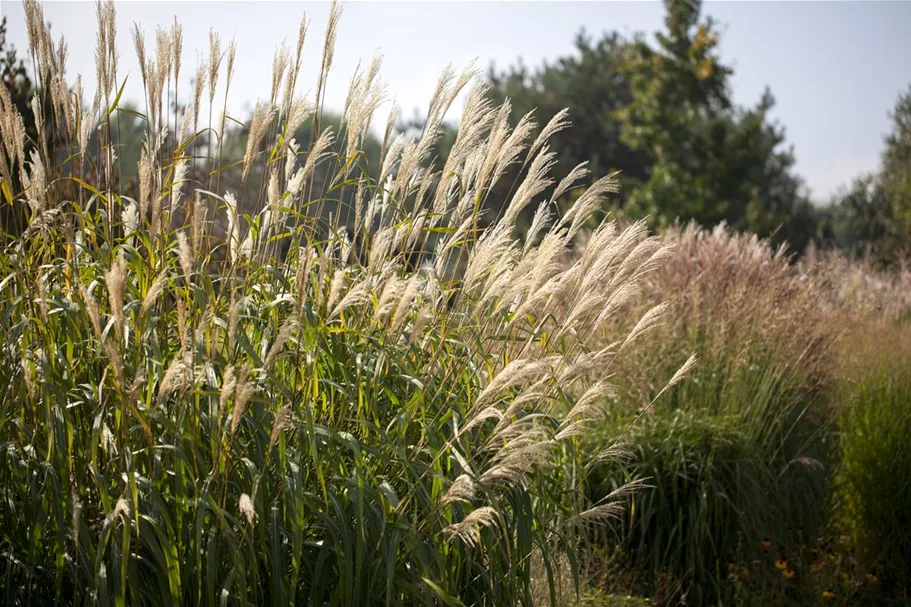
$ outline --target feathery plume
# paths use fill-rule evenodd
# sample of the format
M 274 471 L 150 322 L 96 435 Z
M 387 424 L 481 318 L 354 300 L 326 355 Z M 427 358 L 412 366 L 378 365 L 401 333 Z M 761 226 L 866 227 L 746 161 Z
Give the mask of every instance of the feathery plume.
M 166 285 L 168 276 L 167 274 L 167 270 L 163 270 L 154 280 L 148 289 L 141 305 L 140 314 L 145 315 L 163 291 Z
M 419 281 L 418 276 L 414 275 L 409 278 L 400 298 L 392 318 L 392 322 L 390 327 L 390 331 L 393 335 L 399 330 L 404 322 L 413 301 L 418 293 L 419 285 Z
M 237 46 L 236 41 L 232 39 L 228 46 L 226 65 L 226 90 L 229 89 L 234 73 Z
M 171 41 L 172 58 L 171 62 L 174 75 L 175 91 L 177 90 L 181 65 L 182 53 L 182 47 L 183 37 L 182 26 L 178 21 L 175 14 L 170 37 Z
M 603 406 L 605 398 L 613 392 L 613 387 L 603 380 L 597 382 L 588 388 L 579 398 L 573 407 L 566 415 L 564 419 L 568 421 L 575 418 L 579 418 L 587 421 L 602 416 L 605 412 Z
M 236 390 L 237 382 L 233 365 L 228 365 L 224 371 L 220 390 L 219 407 L 219 412 L 224 411 L 227 403 Z
M 129 520 L 131 516 L 131 509 L 129 503 L 126 499 L 121 497 L 117 502 L 114 509 L 109 516 L 109 520 L 113 520 L 119 517 Z
M 219 34 L 212 28 L 209 33 L 210 43 L 208 70 L 208 81 L 210 104 L 214 103 L 214 99 L 216 88 L 219 69 L 224 56 L 221 50 L 221 42 Z
M 202 246 L 203 242 L 204 231 L 207 221 L 208 207 L 202 196 L 202 191 L 198 189 L 194 191 L 194 201 L 192 217 L 192 240 L 191 240 L 193 255 L 195 256 Z
M 97 338 L 100 340 L 102 339 L 102 329 L 97 304 L 94 298 L 84 286 L 80 285 L 80 290 L 83 301 L 84 301 L 89 318 Z
M 33 149 L 30 152 L 29 172 L 23 172 L 23 185 L 26 190 L 27 200 L 32 212 L 32 221 L 36 220 L 44 211 L 46 207 L 46 188 L 47 188 L 45 168 L 37 150 Z
M 327 309 L 331 310 L 333 307 L 342 287 L 344 284 L 344 271 L 338 268 L 335 272 L 332 280 L 327 298 Z
M 169 395 L 184 386 L 192 374 L 192 370 L 188 366 L 181 356 L 174 356 L 160 383 L 157 398 L 158 402 L 160 402 Z
M 139 366 L 134 375 L 133 381 L 130 388 L 130 397 L 133 402 L 137 402 L 139 400 L 140 392 L 147 382 L 147 375 L 144 367 Z
M 289 101 L 289 107 L 287 110 L 287 117 L 285 127 L 285 132 L 289 137 L 286 142 L 293 140 L 291 137 L 309 117 L 313 115 L 315 108 L 302 96 Z
M 471 546 L 476 546 L 480 539 L 479 527 L 488 527 L 496 525 L 498 513 L 493 507 L 485 506 L 474 510 L 464 518 L 461 522 L 450 525 L 444 528 L 443 533 L 449 536 L 450 541 L 460 540 Z
M 321 65 L 319 72 L 316 93 L 315 105 L 321 108 L 323 91 L 330 70 L 332 65 L 337 34 L 338 23 L 341 16 L 342 8 L 340 4 L 337 0 L 333 0 L 330 10 L 328 22 L 325 35 Z
M 139 211 L 138 204 L 135 200 L 129 199 L 124 206 L 122 213 L 123 230 L 128 243 L 132 244 L 135 240 L 135 235 L 139 226 Z
M 327 127 L 322 132 L 307 154 L 307 158 L 302 168 L 293 176 L 291 181 L 296 190 L 300 188 L 300 184 L 311 174 L 319 161 L 330 154 L 325 151 L 330 148 L 334 141 L 334 136 L 331 127 Z
M 234 406 L 231 421 L 230 430 L 232 437 L 235 433 L 245 412 L 250 400 L 256 391 L 256 386 L 248 381 L 248 376 L 249 372 L 248 368 L 244 367 L 237 382 L 234 400 Z
M 476 487 L 470 476 L 466 474 L 460 474 L 452 484 L 442 500 L 440 505 L 445 505 L 450 503 L 457 502 L 469 503 L 474 499 L 476 492 Z
M 633 341 L 642 334 L 661 324 L 664 316 L 669 309 L 669 305 L 665 302 L 657 305 L 646 312 L 640 319 L 624 341 L 621 349 Z
M 41 100 L 37 94 L 31 98 L 30 106 L 35 124 L 35 129 L 38 134 L 39 140 L 38 142 L 40 150 L 44 157 L 48 157 L 47 150 L 47 141 L 44 135 L 45 130 L 44 119 L 44 113 Z M 41 192 L 43 196 L 43 188 Z
M 264 103 L 260 103 L 255 106 L 248 136 L 246 150 L 243 161 L 243 178 L 245 179 L 251 166 L 260 142 L 265 134 L 274 113 L 274 109 L 272 105 Z
M 162 94 L 168 82 L 168 78 L 171 71 L 174 56 L 172 51 L 173 47 L 173 41 L 171 36 L 171 32 L 159 26 L 156 30 L 156 60 L 157 68 L 155 81 L 156 97 L 159 102 L 162 100 Z
M 239 499 L 238 505 L 240 513 L 246 518 L 248 524 L 252 525 L 256 516 L 254 506 L 249 495 L 245 493 L 242 493 Z
M 240 320 L 240 300 L 233 299 L 229 307 L 228 316 L 227 338 L 229 346 L 229 350 L 233 350 L 235 337 Z
M 138 164 L 139 184 L 140 195 L 139 200 L 139 219 L 144 220 L 150 205 L 153 175 L 153 166 L 151 156 L 147 146 L 143 146 L 140 155 L 140 160 Z
M 194 131 L 198 131 L 198 122 L 201 105 L 202 92 L 206 84 L 207 65 L 203 60 L 197 63 L 194 79 L 193 106 L 192 106 Z
M 507 387 L 521 383 L 551 370 L 563 359 L 559 356 L 551 356 L 538 359 L 518 359 L 510 362 L 494 376 L 487 386 L 478 396 L 472 408 L 478 407 Z
M 556 133 L 570 126 L 571 122 L 567 118 L 569 111 L 564 108 L 552 117 L 548 123 L 543 129 L 529 148 L 526 157 L 525 164 L 527 164 L 528 160 Z
M 652 402 L 654 402 L 667 391 L 674 387 L 678 383 L 684 379 L 689 372 L 699 361 L 698 357 L 693 353 L 675 373 L 667 384 L 655 397 Z
M 45 278 L 43 274 L 39 274 L 36 281 L 38 300 L 41 317 L 44 323 L 47 323 L 48 312 L 47 303 L 47 294 Z
M 189 161 L 185 158 L 176 163 L 174 170 L 173 179 L 170 190 L 170 209 L 177 209 L 183 197 L 183 193 L 182 189 L 189 169 Z
M 503 221 L 510 225 L 514 224 L 520 213 L 532 200 L 536 196 L 542 192 L 553 183 L 552 179 L 548 178 L 547 175 L 556 163 L 556 153 L 548 151 L 546 145 L 539 155 L 533 160 L 525 178 L 517 189 L 504 214 Z
M 285 81 L 285 88 L 283 98 L 282 107 L 286 108 L 290 105 L 294 92 L 299 74 L 302 64 L 302 53 L 308 27 L 308 23 L 306 19 L 306 15 L 303 15 L 300 23 L 293 65 L 288 71 Z
M 108 289 L 109 301 L 118 336 L 123 337 L 124 319 L 123 312 L 126 277 L 126 264 L 123 251 L 121 248 L 116 258 L 111 267 L 105 275 L 106 284 Z
M 610 461 L 625 464 L 631 462 L 635 457 L 628 443 L 616 443 L 599 452 L 585 467 L 589 468 L 601 462 Z
M 111 339 L 108 338 L 103 341 L 103 348 L 113 371 L 114 381 L 118 390 L 122 392 L 125 390 L 125 378 L 122 357 Z
M 570 235 L 575 235 L 582 226 L 596 210 L 600 210 L 605 194 L 618 192 L 617 172 L 615 172 L 599 179 L 587 189 L 583 195 L 579 197 L 570 209 L 561 220 L 561 225 L 570 224 Z
M 388 150 L 394 128 L 400 114 L 401 110 L 397 104 L 393 103 L 392 107 L 388 116 L 381 147 L 381 158 L 385 158 L 386 151 Z
M 552 195 L 552 200 L 556 200 L 566 192 L 572 188 L 580 181 L 586 178 L 590 172 L 587 168 L 588 160 L 579 164 L 575 167 L 559 182 Z
M 508 486 L 517 486 L 524 482 L 528 473 L 539 463 L 545 460 L 550 454 L 554 441 L 550 440 L 543 436 L 541 429 L 534 429 L 525 431 L 506 441 L 505 445 L 495 456 L 496 464 L 482 474 L 479 480 L 481 485 L 500 484 Z M 523 426 L 519 425 L 520 432 Z
M 583 524 L 602 524 L 608 520 L 616 518 L 626 510 L 625 505 L 619 501 L 633 495 L 641 489 L 652 488 L 646 484 L 649 479 L 637 479 L 622 486 L 608 494 L 593 507 L 567 519 L 566 525 Z
M 273 106 L 277 104 L 277 96 L 281 82 L 287 69 L 290 59 L 290 51 L 285 40 L 280 45 L 276 50 L 274 55 L 272 69 L 272 82 L 270 98 L 270 102 Z M 282 107 L 282 110 L 286 110 L 286 107 Z
M 187 342 L 186 333 L 188 326 L 187 320 L 186 307 L 183 298 L 176 298 L 175 301 L 178 319 L 177 320 L 177 334 L 179 342 L 181 355 L 187 355 Z
M 278 439 L 281 431 L 289 426 L 291 418 L 291 407 L 289 402 L 286 401 L 275 416 L 270 436 L 270 440 L 266 451 L 271 451 Z
M 240 232 L 240 225 L 238 221 L 237 204 L 234 194 L 226 191 L 224 199 L 226 206 L 227 221 L 228 221 L 226 236 L 228 248 L 228 257 L 230 264 L 236 262 L 241 243 Z
M 295 328 L 296 324 L 294 317 L 289 317 L 282 325 L 277 335 L 264 360 L 262 368 L 264 372 L 269 369 L 280 351 L 285 341 Z
M 192 284 L 191 279 L 193 260 L 193 254 L 188 240 L 184 231 L 180 231 L 175 234 L 178 242 L 178 254 L 179 262 L 183 271 L 186 283 L 188 287 Z

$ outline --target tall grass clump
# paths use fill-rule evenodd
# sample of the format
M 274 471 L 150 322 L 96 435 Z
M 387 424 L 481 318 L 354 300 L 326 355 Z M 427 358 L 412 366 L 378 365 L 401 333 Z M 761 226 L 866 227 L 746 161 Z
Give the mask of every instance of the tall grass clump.
M 884 268 L 875 264 L 869 257 L 852 257 L 836 250 L 820 250 L 811 246 L 795 266 L 805 279 L 812 282 L 816 291 L 819 305 L 847 320 L 846 325 L 850 327 L 857 325 L 857 321 L 883 321 L 894 324 L 907 324 L 911 318 L 911 258 L 897 257 L 892 265 Z
M 869 567 L 879 572 L 894 594 L 907 596 L 911 589 L 911 477 L 905 472 L 911 469 L 911 361 L 911 331 L 909 327 L 866 323 L 863 331 L 851 334 L 842 346 L 845 351 L 841 387 L 839 394 L 839 440 L 840 464 L 836 489 L 839 495 L 839 522 L 858 558 Z
M 576 236 L 616 186 L 613 175 L 597 181 L 561 216 L 553 201 L 586 174 L 583 166 L 558 182 L 549 175 L 555 159 L 546 138 L 566 125 L 561 114 L 532 142 L 530 116 L 509 127 L 510 106 L 491 106 L 470 70 L 441 76 L 420 139 L 393 138 L 394 112 L 385 130 L 380 165 L 370 164 L 361 147 L 383 95 L 377 58 L 353 77 L 339 132 L 319 125 L 341 9 L 332 8 L 313 100 L 298 95 L 305 21 L 296 47 L 280 46 L 273 67 L 273 84 L 245 126 L 246 147 L 237 160 L 220 148 L 231 121 L 217 105 L 231 82 L 236 48 L 213 33 L 193 91 L 177 93 L 183 36 L 177 23 L 148 43 L 138 25 L 133 33 L 146 95 L 145 136 L 134 189 L 124 183 L 115 144 L 121 86 L 113 2 L 98 3 L 97 94 L 89 103 L 65 76 L 66 43 L 54 44 L 37 2 L 27 0 L 28 34 L 40 85 L 35 101 L 51 117 L 37 129 L 64 142 L 54 149 L 22 139 L 21 119 L 0 87 L 4 203 L 24 209 L 25 224 L 7 230 L 0 259 L 0 551 L 3 601 L 138 604 L 390 604 L 507 605 L 557 602 L 558 578 L 568 569 L 578 594 L 577 554 L 588 526 L 616 513 L 618 492 L 592 505 L 580 437 L 604 411 L 607 380 L 621 345 L 592 348 L 593 336 L 667 251 L 639 225 L 625 231 L 607 222 L 595 228 L 590 247 L 570 265 L 562 263 Z M 430 153 L 449 106 L 468 87 L 457 139 L 442 171 L 432 171 Z M 512 164 L 524 170 L 497 217 L 489 214 L 491 188 Z M 538 205 L 528 240 L 516 240 L 513 224 L 521 209 Z M 311 140 L 295 141 L 291 135 L 310 119 Z M 650 328 L 652 313 L 632 333 Z M 14 173 L 25 189 L 12 192 Z
M 667 299 L 667 321 L 645 337 L 617 364 L 615 380 L 618 390 L 610 419 L 595 433 L 597 443 L 612 442 L 621 436 L 631 444 L 632 460 L 629 464 L 607 463 L 595 470 L 603 492 L 622 485 L 629 476 L 648 478 L 651 488 L 635 494 L 630 510 L 614 528 L 620 538 L 624 560 L 648 583 L 670 575 L 677 586 L 676 601 L 682 594 L 697 605 L 716 601 L 730 561 L 759 550 L 762 541 L 812 542 L 825 520 L 828 470 L 826 401 L 832 336 L 825 328 L 827 320 L 814 303 L 814 288 L 792 268 L 785 252 L 751 235 L 731 235 L 723 225 L 709 231 L 692 225 L 670 231 L 666 238 L 675 246 L 669 261 L 649 277 L 649 286 L 631 309 L 646 309 L 661 299 Z M 661 373 L 680 363 L 692 351 L 702 360 L 666 398 L 653 404 Z M 606 326 L 604 340 L 625 331 L 623 315 L 618 315 L 619 326 Z

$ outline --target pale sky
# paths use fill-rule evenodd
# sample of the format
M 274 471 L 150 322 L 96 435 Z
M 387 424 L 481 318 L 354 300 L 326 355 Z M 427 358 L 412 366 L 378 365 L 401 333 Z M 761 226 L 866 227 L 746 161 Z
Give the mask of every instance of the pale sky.
M 731 0 L 705 3 L 703 12 L 714 17 L 722 29 L 722 59 L 736 69 L 732 83 L 736 102 L 753 106 L 768 85 L 778 102 L 772 114 L 783 124 L 797 158 L 797 169 L 811 188 L 813 198 L 821 203 L 860 172 L 875 170 L 889 124 L 888 114 L 900 93 L 911 85 L 911 1 L 881 2 L 749 2 Z M 662 27 L 663 9 L 659 2 L 374 2 L 347 2 L 341 21 L 327 104 L 339 110 L 358 60 L 368 61 L 378 49 L 384 56 L 381 74 L 389 95 L 402 107 L 405 117 L 424 111 L 438 76 L 448 62 L 461 69 L 473 59 L 485 70 L 493 61 L 500 69 L 521 59 L 530 68 L 572 52 L 575 34 L 583 27 L 594 37 L 607 30 L 651 33 Z M 184 29 L 183 73 L 188 77 L 182 94 L 190 94 L 189 78 L 199 57 L 208 56 L 208 29 L 215 28 L 225 42 L 233 37 L 238 43 L 237 66 L 228 105 L 231 113 L 243 117 L 258 97 L 269 95 L 273 51 L 285 37 L 293 47 L 302 15 L 310 20 L 300 93 L 315 88 L 316 73 L 329 6 L 326 2 L 286 2 L 215 1 L 156 2 L 143 0 L 116 2 L 121 75 L 130 73 L 125 98 L 140 102 L 139 73 L 130 33 L 132 22 L 139 22 L 146 33 L 147 46 L 154 47 L 155 26 L 168 26 L 176 14 Z M 95 18 L 94 2 L 57 0 L 43 4 L 56 39 L 62 32 L 69 44 L 68 76 L 83 74 L 89 96 L 94 73 Z M 22 5 L 18 1 L 0 0 L 0 13 L 9 19 L 9 41 L 24 52 L 27 46 Z

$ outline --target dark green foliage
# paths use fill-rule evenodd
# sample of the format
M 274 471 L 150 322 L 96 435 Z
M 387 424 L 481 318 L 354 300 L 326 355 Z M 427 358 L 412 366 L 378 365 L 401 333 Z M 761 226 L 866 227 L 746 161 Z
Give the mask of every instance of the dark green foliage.
M 891 229 L 895 222 L 892 209 L 884 191 L 875 175 L 868 174 L 856 178 L 851 185 L 840 194 L 838 203 L 830 209 L 831 238 L 841 248 L 856 254 L 864 253 L 867 248 L 875 246 L 882 252 L 893 249 Z
M 748 559 L 760 549 L 761 540 L 772 539 L 780 543 L 814 541 L 825 519 L 826 474 L 822 462 L 810 456 L 809 449 L 820 450 L 818 431 L 800 421 L 801 410 L 768 410 L 760 414 L 751 409 L 712 416 L 705 408 L 663 410 L 635 424 L 623 440 L 630 442 L 633 461 L 627 468 L 614 465 L 599 471 L 606 486 L 596 489 L 596 495 L 621 485 L 627 477 L 643 478 L 651 488 L 641 490 L 631 499 L 631 506 L 616 527 L 625 553 L 648 580 L 657 572 L 669 573 L 694 605 L 717 600 L 726 576 L 727 563 L 743 556 Z M 624 418 L 613 425 L 618 432 L 626 429 L 630 422 Z
M 761 531 L 759 517 L 762 507 L 769 504 L 765 493 L 773 480 L 762 451 L 749 443 L 735 420 L 706 417 L 702 412 L 689 413 L 677 410 L 636 426 L 629 436 L 635 461 L 629 473 L 636 477 L 647 478 L 649 487 L 638 492 L 618 527 L 625 551 L 643 572 L 661 571 L 671 573 L 694 604 L 703 604 L 715 597 L 716 585 L 723 578 L 725 562 L 736 554 L 746 536 L 742 532 L 746 530 L 751 541 Z M 610 488 L 627 476 L 627 470 L 616 467 L 604 473 L 604 479 Z
M 784 128 L 767 117 L 774 101 L 768 90 L 754 108 L 735 107 L 730 94 L 731 69 L 723 64 L 718 54 L 719 35 L 711 19 L 700 20 L 700 2 L 668 0 L 665 30 L 657 33 L 657 47 L 640 35 L 628 41 L 612 31 L 596 42 L 582 34 L 576 39 L 577 56 L 564 57 L 533 72 L 521 65 L 500 73 L 492 69 L 488 77 L 496 99 L 510 98 L 517 116 L 536 108 L 536 116 L 542 124 L 566 106 L 575 128 L 557 134 L 552 141 L 565 171 L 586 160 L 597 174 L 621 170 L 623 213 L 630 218 L 649 216 L 657 223 L 670 224 L 676 219 L 694 220 L 707 227 L 725 220 L 730 226 L 787 242 L 796 250 L 802 250 L 819 231 L 817 214 L 813 211 L 800 178 L 794 173 L 794 156 L 785 146 Z
M 843 406 L 839 418 L 841 462 L 838 486 L 845 530 L 858 548 L 860 559 L 883 573 L 883 577 L 906 593 L 911 590 L 911 476 L 908 472 L 911 468 L 911 380 L 907 365 L 909 361 L 907 344 L 892 344 L 892 356 L 885 356 L 885 349 L 872 352 L 858 374 L 845 383 L 842 397 Z M 902 330 L 903 337 L 908 338 L 908 330 Z
M 881 262 L 894 261 L 896 257 L 908 254 L 911 240 L 911 87 L 898 100 L 892 113 L 892 130 L 886 138 L 878 172 L 856 178 L 850 187 L 838 196 L 830 211 L 830 243 L 855 253 L 871 252 Z
M 900 96 L 891 115 L 893 122 L 893 129 L 886 139 L 886 146 L 882 156 L 882 185 L 889 200 L 896 223 L 895 230 L 898 236 L 905 239 L 903 246 L 908 247 L 907 239 L 911 234 L 911 87 Z
M 790 219 L 804 198 L 801 182 L 793 172 L 794 158 L 789 151 L 783 150 L 784 130 L 767 116 L 775 101 L 767 90 L 755 108 L 736 108 L 731 100 L 729 80 L 733 70 L 723 64 L 718 54 L 719 35 L 711 19 L 699 20 L 699 2 L 667 1 L 666 31 L 657 33 L 657 49 L 640 37 L 630 45 L 622 68 L 631 85 L 632 102 L 619 113 L 624 127 L 623 140 L 632 148 L 647 153 L 651 165 L 649 178 L 630 194 L 630 212 L 636 215 L 652 214 L 667 223 L 677 218 L 694 219 L 706 227 L 725 221 L 734 228 L 768 236 L 785 227 L 782 236 L 797 249 L 807 244 L 795 238 L 796 227 L 789 227 Z

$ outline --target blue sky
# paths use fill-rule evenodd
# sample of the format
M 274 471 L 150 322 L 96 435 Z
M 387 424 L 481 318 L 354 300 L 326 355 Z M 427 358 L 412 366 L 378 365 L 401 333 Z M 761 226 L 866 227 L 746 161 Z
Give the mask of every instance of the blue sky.
M 794 147 L 798 171 L 810 186 L 814 200 L 823 201 L 858 174 L 875 169 L 889 125 L 888 114 L 900 93 L 911 85 L 911 2 L 750 2 L 746 1 L 706 2 L 703 12 L 717 20 L 722 32 L 722 58 L 735 68 L 733 91 L 737 103 L 754 105 L 767 85 L 778 100 L 773 115 L 785 126 L 788 142 Z M 583 27 L 592 35 L 614 29 L 627 34 L 656 31 L 662 26 L 663 8 L 659 2 L 377 2 L 347 2 L 340 26 L 335 64 L 327 96 L 329 106 L 340 106 L 358 60 L 368 61 L 378 49 L 384 56 L 382 73 L 390 98 L 395 98 L 407 117 L 425 108 L 438 75 L 448 62 L 462 68 L 474 58 L 484 70 L 493 62 L 502 68 L 520 58 L 530 67 L 572 52 L 574 35 Z M 239 43 L 236 74 L 229 101 L 229 112 L 241 115 L 256 101 L 256 96 L 269 94 L 272 55 L 283 37 L 294 43 L 303 13 L 311 22 L 305 53 L 302 93 L 313 88 L 329 5 L 322 2 L 155 2 L 143 0 L 117 2 L 121 73 L 131 73 L 125 97 L 141 100 L 138 72 L 129 31 L 133 22 L 139 22 L 150 40 L 157 25 L 167 26 L 176 14 L 184 28 L 183 70 L 188 80 L 198 57 L 206 55 L 210 27 Z M 69 43 L 68 75 L 91 80 L 94 73 L 95 15 L 93 2 L 59 0 L 43 3 L 56 38 L 62 33 Z M 1 0 L 0 12 L 9 19 L 9 41 L 23 49 L 27 43 L 21 2 Z

